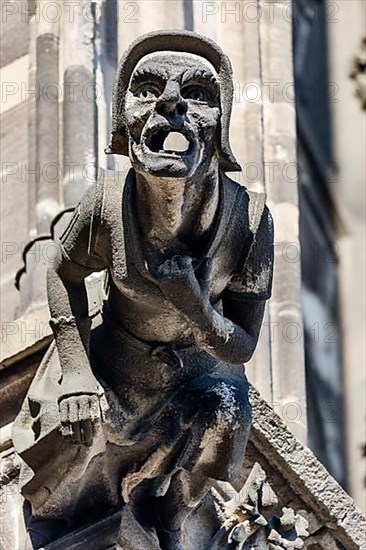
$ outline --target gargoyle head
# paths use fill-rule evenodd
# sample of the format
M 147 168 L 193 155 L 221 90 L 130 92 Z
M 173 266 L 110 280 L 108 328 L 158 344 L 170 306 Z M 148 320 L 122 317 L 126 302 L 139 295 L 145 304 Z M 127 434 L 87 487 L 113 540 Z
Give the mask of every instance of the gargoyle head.
M 216 157 L 222 171 L 241 170 L 229 145 L 229 127 L 233 89 L 230 62 L 217 45 L 209 39 L 187 31 L 161 31 L 143 36 L 133 43 L 121 59 L 116 79 L 113 102 L 113 121 L 112 138 L 107 153 L 128 155 L 135 169 L 160 177 L 186 177 L 203 174 L 208 171 L 212 158 Z

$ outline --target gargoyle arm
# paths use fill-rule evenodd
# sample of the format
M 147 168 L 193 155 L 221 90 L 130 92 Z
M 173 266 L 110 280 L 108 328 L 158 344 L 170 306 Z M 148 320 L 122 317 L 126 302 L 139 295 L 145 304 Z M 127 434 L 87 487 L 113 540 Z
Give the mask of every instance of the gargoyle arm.
M 223 299 L 223 315 L 217 312 L 212 306 L 205 312 L 201 318 L 200 322 L 196 322 L 194 330 L 196 340 L 200 347 L 219 360 L 235 364 L 244 363 L 250 360 L 257 344 L 265 307 L 265 300 L 237 300 L 224 296 Z
M 48 270 L 47 279 L 48 300 L 51 316 L 50 322 L 55 338 L 60 360 L 63 377 L 70 380 L 67 385 L 71 383 L 70 377 L 80 377 L 85 378 L 85 391 L 94 391 L 89 386 L 92 375 L 89 360 L 89 342 L 91 322 L 89 318 L 88 302 L 85 279 L 93 270 L 78 265 L 60 255 L 58 262 Z

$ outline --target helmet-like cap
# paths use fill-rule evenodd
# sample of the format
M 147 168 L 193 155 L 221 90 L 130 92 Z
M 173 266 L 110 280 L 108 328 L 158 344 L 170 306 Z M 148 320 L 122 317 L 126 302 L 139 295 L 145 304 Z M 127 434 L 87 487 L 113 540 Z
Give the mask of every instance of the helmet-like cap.
M 191 31 L 171 30 L 162 30 L 143 35 L 133 42 L 120 59 L 113 92 L 112 135 L 110 144 L 105 151 L 108 154 L 119 154 L 128 156 L 128 139 L 124 112 L 125 98 L 128 88 L 132 72 L 139 61 L 147 54 L 160 51 L 169 51 L 190 53 L 198 55 L 209 61 L 216 70 L 220 85 L 221 124 L 218 148 L 218 153 L 220 166 L 223 171 L 241 171 L 240 166 L 232 153 L 229 141 L 229 132 L 233 93 L 232 69 L 230 61 L 217 44 L 208 38 Z

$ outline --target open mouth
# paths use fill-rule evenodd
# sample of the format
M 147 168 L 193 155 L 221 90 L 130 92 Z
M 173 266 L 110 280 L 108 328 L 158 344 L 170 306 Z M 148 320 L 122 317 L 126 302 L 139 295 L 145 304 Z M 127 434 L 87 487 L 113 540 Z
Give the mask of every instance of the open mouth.
M 193 148 L 193 142 L 189 140 L 181 133 L 164 129 L 160 129 L 150 134 L 147 138 L 145 142 L 148 148 L 154 153 L 176 156 L 185 156 L 190 154 Z

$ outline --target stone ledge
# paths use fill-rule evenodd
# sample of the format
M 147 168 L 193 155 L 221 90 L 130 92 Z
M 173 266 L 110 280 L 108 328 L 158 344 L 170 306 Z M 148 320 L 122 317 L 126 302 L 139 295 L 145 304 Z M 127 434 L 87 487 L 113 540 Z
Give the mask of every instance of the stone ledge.
M 280 472 L 294 493 L 298 495 L 317 518 L 321 519 L 321 524 L 326 525 L 335 538 L 348 550 L 357 549 L 366 550 L 366 519 L 350 497 L 330 475 L 309 449 L 303 446 L 291 433 L 280 418 L 267 403 L 263 400 L 255 389 L 250 387 L 250 398 L 253 409 L 253 419 L 250 440 L 258 451 Z

